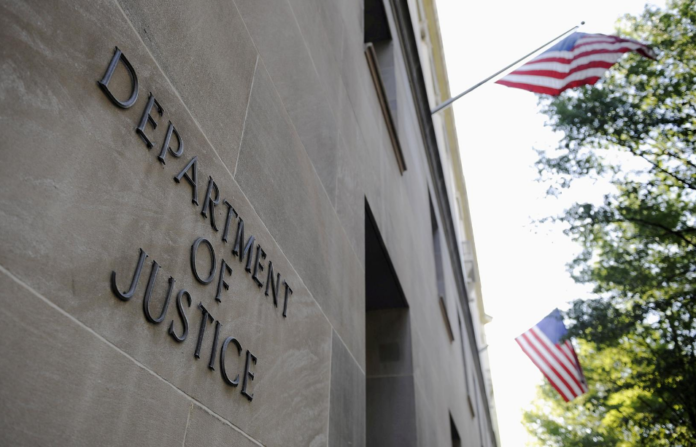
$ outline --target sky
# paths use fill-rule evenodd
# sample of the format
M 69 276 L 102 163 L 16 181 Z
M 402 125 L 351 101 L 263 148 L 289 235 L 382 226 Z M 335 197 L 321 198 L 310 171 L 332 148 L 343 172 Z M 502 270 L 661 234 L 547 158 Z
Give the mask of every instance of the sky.
M 529 406 L 543 377 L 514 341 L 515 337 L 533 326 L 556 307 L 565 310 L 573 299 L 589 296 L 589 288 L 574 283 L 566 270 L 566 265 L 579 250 L 578 246 L 563 234 L 560 226 L 534 225 L 533 220 L 559 214 L 575 202 L 597 202 L 609 188 L 607 184 L 584 182 L 558 198 L 546 197 L 547 186 L 536 181 L 538 176 L 534 163 L 537 157 L 535 149 L 554 149 L 561 137 L 545 126 L 546 116 L 540 113 L 536 95 L 530 92 L 488 83 L 454 103 L 454 110 L 460 149 L 471 209 L 485 312 L 493 317 L 486 330 L 502 447 L 523 447 L 531 439 L 521 423 L 523 409 Z M 498 1 L 436 0 L 451 90 L 456 95 L 582 21 L 587 23 L 578 31 L 613 34 L 617 19 L 627 13 L 638 14 L 643 10 L 646 0 L 585 0 L 581 3 L 555 0 Z M 664 0 L 651 0 L 650 4 L 664 7 Z

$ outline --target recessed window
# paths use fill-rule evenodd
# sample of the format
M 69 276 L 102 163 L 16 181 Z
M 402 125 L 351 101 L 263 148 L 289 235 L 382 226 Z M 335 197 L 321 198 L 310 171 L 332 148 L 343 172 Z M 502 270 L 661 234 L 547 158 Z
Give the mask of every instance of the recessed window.
M 396 125 L 397 121 L 397 92 L 395 54 L 395 45 L 389 25 L 386 11 L 382 0 L 365 0 L 364 16 L 365 22 L 364 40 L 365 44 L 365 53 L 370 71 L 383 114 L 398 166 L 402 174 L 407 169 L 398 137 Z
M 365 232 L 366 286 L 365 294 L 366 392 L 366 447 L 413 447 L 417 446 L 415 391 L 412 352 L 410 319 L 408 304 L 377 225 L 366 202 L 365 217 Z
M 444 297 L 445 295 L 444 273 L 441 242 L 441 236 L 437 218 L 431 200 L 430 204 L 431 224 L 434 260 L 436 276 L 437 291 L 439 297 Z
M 474 404 L 471 397 L 471 390 L 474 386 L 470 384 L 470 375 L 468 370 L 467 359 L 467 354 L 465 346 L 465 341 L 466 339 L 460 313 L 458 310 L 457 315 L 460 336 L 462 349 L 462 355 L 464 375 L 465 387 L 467 395 L 468 406 L 470 410 L 472 418 L 475 417 L 475 411 Z
M 435 212 L 431 200 L 430 203 L 430 210 L 433 248 L 434 264 L 436 276 L 435 278 L 440 309 L 450 341 L 454 341 L 454 335 L 447 309 L 447 304 L 445 290 L 445 285 L 442 248 L 441 243 L 441 234 Z
M 450 427 L 451 433 L 452 447 L 461 447 L 461 438 L 451 415 L 450 413 Z

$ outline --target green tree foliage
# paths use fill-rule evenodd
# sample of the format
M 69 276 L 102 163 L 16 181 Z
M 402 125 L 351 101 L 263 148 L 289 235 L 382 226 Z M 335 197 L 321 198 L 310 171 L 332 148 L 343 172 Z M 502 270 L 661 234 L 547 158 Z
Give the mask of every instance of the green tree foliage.
M 696 0 L 674 0 L 663 10 L 648 6 L 640 17 L 626 16 L 619 24 L 619 33 L 651 44 L 658 54 L 656 62 L 632 53 L 621 60 L 600 85 L 566 92 L 558 98 L 540 99 L 551 127 L 565 135 L 557 151 L 539 153 L 538 166 L 542 179 L 554 182 L 550 193 L 558 193 L 580 178 L 609 178 L 616 189 L 599 205 L 579 202 L 558 219 L 567 225 L 567 233 L 582 246 L 582 252 L 569 266 L 576 281 L 594 285 L 594 299 L 574 301 L 567 315 L 571 323 L 568 335 L 582 342 L 582 360 L 591 389 L 590 394 L 566 405 L 547 389 L 537 407 L 525 416 L 527 427 L 546 445 L 635 445 L 696 446 L 696 44 Z
M 689 446 L 694 444 L 693 434 L 688 427 L 675 426 L 669 421 L 678 419 L 679 415 L 673 414 L 673 406 L 665 402 L 664 396 L 645 387 L 642 378 L 655 375 L 655 370 L 649 361 L 654 354 L 647 352 L 636 352 L 629 338 L 618 346 L 598 348 L 595 344 L 581 340 L 579 354 L 590 389 L 588 393 L 567 404 L 556 391 L 547 383 L 541 386 L 533 408 L 525 412 L 523 421 L 529 431 L 537 438 L 538 446 L 549 447 L 574 447 Z
M 618 402 L 606 402 L 605 386 L 593 382 L 589 392 L 580 399 L 570 403 L 565 403 L 557 392 L 547 383 L 538 389 L 538 396 L 533 408 L 524 414 L 524 422 L 529 431 L 537 437 L 539 447 L 583 447 L 587 446 L 606 447 L 624 445 L 629 445 L 633 437 L 633 433 L 623 433 L 623 428 L 617 427 L 617 423 L 621 424 L 621 420 L 631 414 L 631 409 L 624 407 L 625 400 Z M 607 350 L 590 353 L 585 343 L 579 354 L 582 359 L 585 374 L 594 377 L 606 370 L 617 370 L 621 360 L 617 359 L 614 352 Z

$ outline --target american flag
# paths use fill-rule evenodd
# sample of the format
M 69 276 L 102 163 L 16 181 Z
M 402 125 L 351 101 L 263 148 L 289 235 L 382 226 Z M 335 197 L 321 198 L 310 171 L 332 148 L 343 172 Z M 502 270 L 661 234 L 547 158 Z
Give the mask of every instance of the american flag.
M 655 59 L 655 53 L 647 46 L 634 40 L 600 34 L 589 34 L 576 32 L 565 38 L 549 49 L 496 82 L 505 86 L 556 96 L 567 89 L 584 85 L 593 85 L 621 58 L 624 53 L 634 51 L 649 59 Z
M 588 391 L 587 384 L 573 346 L 569 340 L 563 342 L 559 341 L 567 332 L 559 310 L 555 309 L 535 326 L 516 338 L 517 343 L 544 375 L 566 402 L 570 401 Z

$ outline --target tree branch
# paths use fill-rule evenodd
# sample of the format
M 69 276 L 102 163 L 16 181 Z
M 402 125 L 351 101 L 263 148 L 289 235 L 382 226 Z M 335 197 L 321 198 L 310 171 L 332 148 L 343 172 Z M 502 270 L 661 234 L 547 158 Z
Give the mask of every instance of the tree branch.
M 696 247 L 696 243 L 692 241 L 682 234 L 682 231 L 674 230 L 662 224 L 645 220 L 643 219 L 623 216 L 624 219 L 629 222 L 642 224 L 653 227 L 659 228 L 665 231 L 664 235 L 665 234 L 670 234 L 681 239 L 691 246 Z
M 640 153 L 635 149 L 631 146 L 623 145 L 625 147 L 633 154 L 643 159 L 653 166 L 656 169 L 673 178 L 679 182 L 684 184 L 687 188 L 692 190 L 696 190 L 696 184 L 693 184 L 681 178 L 675 174 L 667 170 L 662 167 L 657 163 L 649 158 L 644 154 Z

